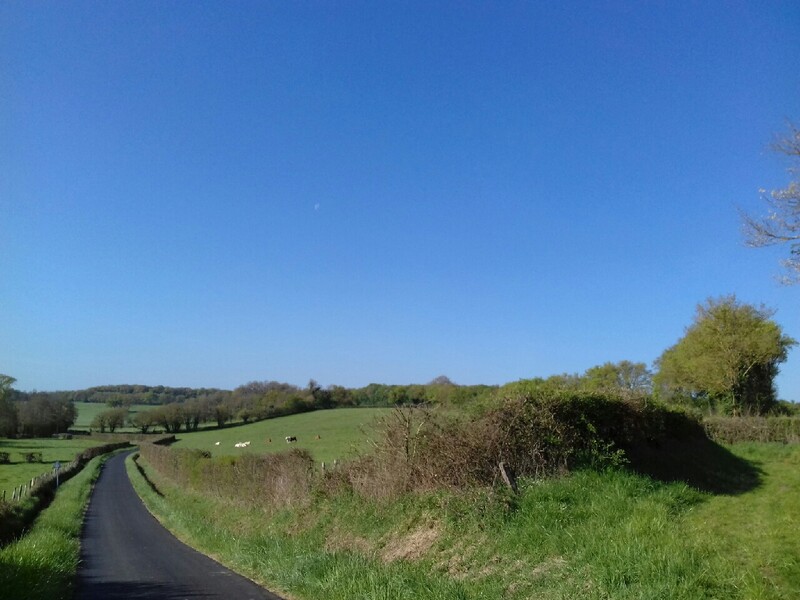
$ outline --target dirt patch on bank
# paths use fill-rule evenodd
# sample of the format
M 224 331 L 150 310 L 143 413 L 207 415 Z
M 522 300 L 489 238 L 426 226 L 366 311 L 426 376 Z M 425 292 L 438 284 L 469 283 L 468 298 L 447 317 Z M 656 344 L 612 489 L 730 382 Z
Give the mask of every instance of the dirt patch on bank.
M 381 558 L 385 563 L 389 563 L 399 560 L 417 560 L 421 558 L 431 549 L 441 536 L 442 532 L 440 526 L 435 523 L 417 528 L 401 536 L 390 538 L 388 542 L 383 548 L 381 552 Z

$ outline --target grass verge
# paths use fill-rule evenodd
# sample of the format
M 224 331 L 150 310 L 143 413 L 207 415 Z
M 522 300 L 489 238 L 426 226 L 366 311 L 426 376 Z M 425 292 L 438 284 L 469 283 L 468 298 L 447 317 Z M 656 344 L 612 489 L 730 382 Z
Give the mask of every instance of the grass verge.
M 3 598 L 24 598 L 28 600 L 54 600 L 72 598 L 73 586 L 79 560 L 80 536 L 83 518 L 92 487 L 108 454 L 94 458 L 74 477 L 62 485 L 50 506 L 40 514 L 27 534 L 18 540 L 0 549 L 0 589 Z
M 690 598 L 798 598 L 797 578 L 800 549 L 793 533 L 798 530 L 800 510 L 800 447 L 759 444 L 730 448 L 735 455 L 761 469 L 761 485 L 739 493 L 717 494 L 701 491 L 680 482 L 665 483 L 622 470 L 582 470 L 561 478 L 521 482 L 520 495 L 513 497 L 497 491 L 445 492 L 409 495 L 391 502 L 366 501 L 353 494 L 314 497 L 310 505 L 265 517 L 264 509 L 211 498 L 173 484 L 143 463 L 143 470 L 157 490 L 151 487 L 131 462 L 128 469 L 135 487 L 151 511 L 182 540 L 290 599 L 460 599 L 587 598 L 591 599 Z

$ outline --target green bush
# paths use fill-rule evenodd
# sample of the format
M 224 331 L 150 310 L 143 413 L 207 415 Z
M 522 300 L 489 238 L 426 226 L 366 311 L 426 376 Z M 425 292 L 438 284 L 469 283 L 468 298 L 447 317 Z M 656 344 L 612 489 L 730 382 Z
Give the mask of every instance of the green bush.
M 721 443 L 762 442 L 800 443 L 800 417 L 779 416 L 775 417 L 706 417 L 703 421 L 703 427 L 710 438 Z
M 31 463 L 42 463 L 42 452 L 30 452 L 23 455 L 26 462 Z

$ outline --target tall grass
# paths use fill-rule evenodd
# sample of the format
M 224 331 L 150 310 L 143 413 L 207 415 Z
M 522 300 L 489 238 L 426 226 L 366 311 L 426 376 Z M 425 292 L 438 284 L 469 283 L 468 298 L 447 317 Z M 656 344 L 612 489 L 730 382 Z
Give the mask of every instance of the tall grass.
M 519 495 L 511 497 L 500 489 L 476 489 L 469 492 L 439 491 L 408 494 L 393 500 L 366 500 L 353 492 L 315 496 L 308 505 L 277 511 L 268 519 L 258 505 L 235 504 L 176 484 L 143 464 L 158 493 L 148 486 L 140 472 L 131 466 L 133 483 L 149 508 L 183 539 L 275 591 L 298 599 L 391 598 L 469 599 L 586 598 L 797 598 L 791 571 L 800 556 L 793 534 L 799 525 L 800 474 L 790 468 L 800 457 L 799 448 L 763 447 L 756 454 L 735 450 L 741 456 L 759 456 L 765 488 L 729 495 L 714 495 L 681 483 L 665 483 L 619 469 L 603 470 L 581 469 L 565 476 L 543 480 L 521 479 Z M 753 516 L 762 531 L 755 531 L 744 517 L 728 521 L 734 513 Z
M 84 512 L 93 484 L 99 473 L 102 464 L 108 455 L 93 458 L 80 473 L 60 487 L 58 493 L 48 509 L 42 512 L 29 532 L 22 538 L 0 549 L 0 591 L 3 598 L 24 598 L 28 600 L 55 600 L 72 598 L 74 580 L 79 560 L 80 536 Z

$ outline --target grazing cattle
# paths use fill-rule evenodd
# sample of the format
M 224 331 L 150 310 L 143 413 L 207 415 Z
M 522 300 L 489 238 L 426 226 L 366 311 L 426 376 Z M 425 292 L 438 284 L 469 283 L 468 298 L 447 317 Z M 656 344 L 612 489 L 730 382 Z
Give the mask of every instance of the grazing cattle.
M 297 437 L 295 436 L 286 436 L 285 440 L 286 440 L 287 443 L 290 443 L 297 442 Z

